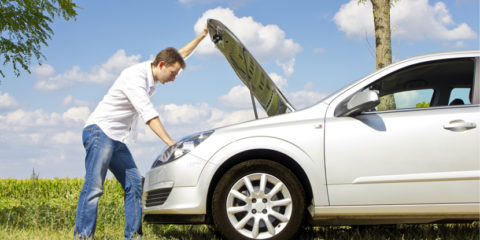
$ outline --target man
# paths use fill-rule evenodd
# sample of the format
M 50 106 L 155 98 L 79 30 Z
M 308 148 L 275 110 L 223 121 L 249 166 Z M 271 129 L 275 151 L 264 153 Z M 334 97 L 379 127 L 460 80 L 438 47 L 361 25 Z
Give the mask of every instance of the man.
M 135 236 L 142 236 L 142 200 L 141 175 L 138 170 L 130 152 L 125 143 L 128 138 L 135 137 L 132 130 L 136 125 L 138 114 L 148 126 L 169 146 L 175 143 L 166 132 L 150 99 L 154 92 L 157 83 L 165 84 L 174 80 L 179 71 L 185 67 L 184 59 L 189 56 L 208 33 L 206 25 L 204 31 L 177 52 L 174 48 L 168 48 L 163 50 L 158 54 L 153 62 L 143 62 L 125 69 L 120 75 L 86 122 L 82 137 L 83 142 L 86 152 L 85 164 L 86 170 L 85 181 L 78 202 L 74 238 L 93 238 L 96 222 L 98 201 L 103 192 L 103 186 L 108 168 L 121 184 L 125 192 L 124 196 L 126 221 L 125 232 L 125 239 L 130 239 Z

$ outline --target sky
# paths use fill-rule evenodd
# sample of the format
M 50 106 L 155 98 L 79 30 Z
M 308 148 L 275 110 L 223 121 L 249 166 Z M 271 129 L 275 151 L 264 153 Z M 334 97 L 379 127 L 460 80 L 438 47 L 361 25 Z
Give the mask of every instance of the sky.
M 51 25 L 54 34 L 42 51 L 46 58 L 41 60 L 41 64 L 32 60 L 31 75 L 24 71 L 16 78 L 10 65 L 0 66 L 7 77 L 0 79 L 0 178 L 29 178 L 34 170 L 42 178 L 83 177 L 85 173 L 84 162 L 85 155 L 81 138 L 85 121 L 123 69 L 137 63 L 152 60 L 159 51 L 167 47 L 181 48 L 200 33 L 209 18 L 220 20 L 241 40 L 296 109 L 302 109 L 317 103 L 325 96 L 375 71 L 375 47 L 371 3 L 358 4 L 358 0 L 330 1 L 307 0 L 303 1 L 269 0 L 187 0 L 165 1 L 86 0 L 76 1 L 79 6 L 77 20 L 65 21 L 57 18 Z M 225 59 L 207 36 L 187 60 L 187 66 L 172 84 L 159 85 L 152 101 L 168 133 L 176 140 L 192 133 L 254 119 L 249 93 Z M 391 10 L 392 44 L 393 61 L 434 52 L 479 49 L 479 0 L 401 0 L 396 2 Z M 166 145 L 141 123 L 138 140 L 128 145 L 140 171 L 143 175 Z

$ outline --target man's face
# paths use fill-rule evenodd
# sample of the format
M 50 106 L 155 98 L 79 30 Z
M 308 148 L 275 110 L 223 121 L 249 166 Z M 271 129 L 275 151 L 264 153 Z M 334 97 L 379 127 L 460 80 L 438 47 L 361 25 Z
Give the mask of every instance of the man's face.
M 180 63 L 176 62 L 174 64 L 167 66 L 162 60 L 157 67 L 158 68 L 155 74 L 155 71 L 154 74 L 154 79 L 155 79 L 161 83 L 164 84 L 169 82 L 174 81 L 178 73 L 181 69 L 181 67 Z

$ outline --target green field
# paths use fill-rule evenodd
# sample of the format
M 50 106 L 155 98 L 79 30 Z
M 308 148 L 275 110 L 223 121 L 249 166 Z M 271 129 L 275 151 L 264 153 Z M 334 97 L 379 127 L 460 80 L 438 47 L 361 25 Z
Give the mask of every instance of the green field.
M 0 179 L 0 239 L 72 239 L 77 201 L 84 179 L 33 179 L 21 180 L 11 179 Z M 414 239 L 430 239 L 434 240 L 465 239 L 480 239 L 478 222 L 466 224 L 454 224 L 400 225 L 357 227 L 344 226 L 340 227 L 305 227 L 299 232 L 298 239 Z M 95 239 L 123 239 L 124 218 L 123 213 L 123 191 L 115 179 L 107 179 L 104 188 L 104 193 L 99 202 L 97 226 Z M 221 239 L 212 227 L 205 225 L 155 225 L 143 224 L 144 239 Z

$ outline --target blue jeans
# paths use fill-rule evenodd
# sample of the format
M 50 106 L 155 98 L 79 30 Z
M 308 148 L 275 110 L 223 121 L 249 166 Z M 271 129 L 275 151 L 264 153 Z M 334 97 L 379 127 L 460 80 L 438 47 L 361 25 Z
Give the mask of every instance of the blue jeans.
M 82 239 L 87 238 L 93 238 L 96 226 L 98 201 L 103 193 L 103 185 L 109 168 L 124 189 L 124 200 L 126 224 L 124 233 L 126 239 L 130 239 L 134 236 L 142 236 L 142 188 L 141 175 L 137 168 L 132 156 L 126 145 L 124 143 L 110 139 L 97 125 L 90 125 L 84 128 L 82 138 L 86 153 L 85 164 L 86 170 L 85 181 L 78 201 L 76 217 L 76 225 L 74 231 L 74 237 Z

